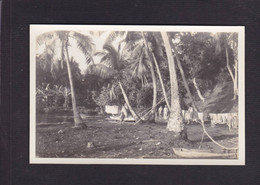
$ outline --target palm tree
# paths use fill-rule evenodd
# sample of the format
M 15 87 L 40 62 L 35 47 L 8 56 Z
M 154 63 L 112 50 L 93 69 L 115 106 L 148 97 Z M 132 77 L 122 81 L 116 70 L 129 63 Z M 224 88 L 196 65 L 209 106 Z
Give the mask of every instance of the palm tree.
M 131 76 L 141 79 L 142 83 L 147 82 L 147 78 L 148 70 L 150 71 L 152 81 L 153 91 L 153 99 L 152 108 L 148 116 L 148 120 L 151 122 L 155 122 L 155 117 L 157 102 L 157 86 L 154 65 L 155 64 L 158 76 L 159 77 L 166 103 L 169 108 L 170 108 L 167 98 L 166 93 L 157 61 L 151 48 L 151 47 L 154 43 L 153 44 L 151 40 L 148 41 L 148 36 L 149 36 L 154 39 L 155 35 L 152 34 L 148 35 L 148 33 L 140 32 L 131 32 L 131 40 L 127 43 L 128 47 L 130 46 L 131 53 L 131 57 L 130 70 L 131 71 L 133 75 Z
M 192 95 L 189 87 L 188 84 L 187 80 L 185 76 L 184 71 L 181 64 L 178 54 L 178 52 L 173 42 L 171 42 L 172 50 L 174 54 L 175 52 L 175 56 L 177 61 L 177 65 L 180 71 L 184 85 L 189 97 L 191 98 L 189 99 L 191 99 L 194 110 L 197 110 L 195 111 L 199 112 L 199 110 L 196 104 Z M 197 91 L 199 91 L 199 96 L 201 96 L 202 98 L 202 96 L 196 84 L 195 78 L 194 76 L 193 81 Z
M 147 50 L 147 52 L 149 56 L 151 65 L 151 69 L 153 69 L 153 61 L 156 67 L 157 72 L 159 79 L 162 89 L 166 104 L 168 107 L 170 111 L 170 106 L 168 100 L 166 92 L 162 78 L 162 77 L 159 67 L 157 60 L 154 53 L 150 48 L 149 46 L 148 48 L 148 44 L 145 38 L 143 32 L 142 34 Z M 158 92 L 156 90 L 156 86 L 154 86 L 154 91 Z M 155 75 L 154 78 L 152 73 L 152 75 L 154 82 L 155 80 Z M 156 105 L 156 102 L 155 103 Z
M 151 122 L 155 122 L 155 118 L 157 99 L 157 89 L 156 78 L 154 68 L 153 59 L 149 50 L 148 42 L 147 41 L 143 32 L 132 32 L 131 35 L 133 35 L 131 41 L 128 42 L 126 48 L 128 48 L 129 51 L 130 49 L 130 61 L 129 65 L 130 67 L 129 69 L 132 74 L 132 77 L 141 79 L 142 85 L 144 85 L 148 84 L 147 76 L 148 74 L 148 69 L 150 72 L 152 81 L 153 91 L 153 97 L 152 108 L 148 116 L 148 120 Z
M 103 50 L 101 51 L 97 51 L 94 55 L 100 57 L 98 63 L 94 63 L 89 66 L 86 72 L 86 73 L 91 74 L 99 75 L 101 77 L 105 79 L 110 78 L 114 78 L 114 79 L 119 86 L 129 110 L 136 121 L 136 122 L 140 122 L 140 117 L 136 114 L 129 102 L 127 95 L 120 80 L 121 76 L 120 73 L 123 69 L 126 63 L 129 63 L 130 58 L 130 54 L 122 53 L 122 44 L 125 40 L 127 33 L 128 32 L 110 32 L 109 34 L 105 33 L 107 37 L 103 41 Z M 114 89 L 113 87 L 112 90 Z
M 140 79 L 142 83 L 142 85 L 146 85 L 148 83 L 147 79 L 148 71 L 150 71 L 152 81 L 153 91 L 153 97 L 152 108 L 150 112 L 149 111 L 148 119 L 151 123 L 155 121 L 155 117 L 157 101 L 157 87 L 155 71 L 154 67 L 154 63 L 157 68 L 157 72 L 159 76 L 160 81 L 162 84 L 162 80 L 159 68 L 155 57 L 153 53 L 150 48 L 151 43 L 146 37 L 144 32 L 130 32 L 128 36 L 129 36 L 128 41 L 127 41 L 125 46 L 125 50 L 121 51 L 124 52 L 128 56 L 130 52 L 129 66 L 131 67 L 129 69 L 132 74 L 132 77 L 136 78 L 136 77 Z M 163 93 L 164 93 L 167 105 L 169 105 L 166 95 L 166 93 L 163 83 L 162 85 Z M 154 35 L 149 35 L 152 36 Z
M 170 44 L 169 39 L 166 32 L 161 32 L 162 38 L 165 45 L 166 52 L 169 66 L 170 77 L 171 91 L 171 109 L 168 124 L 167 123 L 167 128 L 169 131 L 173 131 L 174 133 L 183 137 L 186 138 L 187 136 L 181 109 L 180 100 L 179 94 L 177 77 L 175 65 L 173 55 L 172 57 L 172 52 Z
M 153 102 L 151 112 L 151 117 L 149 117 L 149 121 L 155 122 L 153 121 L 155 121 L 155 117 L 157 101 L 157 91 L 156 78 L 154 69 L 153 58 L 151 55 L 151 52 L 150 54 L 148 44 L 145 37 L 145 36 L 143 32 L 141 32 L 143 40 L 144 40 L 145 48 L 146 55 L 149 57 L 149 62 L 148 62 L 150 69 L 152 79 L 153 89 Z
M 157 60 L 154 53 L 153 48 L 157 51 L 157 54 L 162 53 L 159 55 L 163 55 L 162 47 L 160 43 L 159 45 L 157 44 L 162 42 L 162 41 L 159 34 L 153 33 L 147 34 L 146 37 L 144 32 L 132 32 L 131 35 L 131 39 L 128 44 L 132 53 L 131 56 L 131 61 L 132 59 L 130 70 L 132 71 L 133 77 L 137 77 L 141 79 L 142 82 L 147 81 L 146 74 L 147 76 L 147 71 L 150 70 L 152 80 L 153 88 L 153 101 L 152 108 L 149 115 L 148 120 L 150 121 L 154 121 L 156 111 L 157 101 L 156 103 L 157 97 L 157 86 L 154 65 L 155 64 L 157 72 L 160 82 L 165 100 L 166 104 L 170 111 L 170 106 L 168 100 L 166 92 Z M 150 38 L 149 42 L 148 40 L 148 35 Z M 159 41 L 155 40 L 159 38 Z M 130 46 L 133 45 L 132 47 Z M 159 46 L 154 46 L 157 45 Z
M 44 49 L 44 50 L 42 54 L 40 55 L 45 59 L 44 61 L 51 66 L 51 72 L 55 74 L 55 68 L 57 71 L 61 67 L 63 67 L 63 61 L 65 60 L 67 66 L 69 82 L 70 83 L 71 95 L 75 127 L 79 127 L 81 125 L 81 121 L 76 105 L 76 100 L 71 69 L 70 63 L 72 62 L 70 56 L 69 51 L 70 41 L 72 40 L 76 41 L 78 47 L 81 51 L 86 57 L 86 61 L 88 62 L 89 60 L 89 56 L 91 55 L 93 46 L 91 38 L 87 36 L 80 34 L 76 32 L 64 31 L 55 31 L 51 32 L 45 33 L 37 37 L 37 44 L 38 48 L 42 47 L 43 45 Z

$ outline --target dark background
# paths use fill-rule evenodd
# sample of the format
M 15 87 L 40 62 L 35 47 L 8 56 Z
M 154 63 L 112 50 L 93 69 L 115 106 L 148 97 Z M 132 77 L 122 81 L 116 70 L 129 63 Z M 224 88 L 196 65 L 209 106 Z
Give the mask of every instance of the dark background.
M 107 184 L 121 185 L 128 184 L 136 185 L 157 184 L 163 185 L 168 184 L 243 184 L 260 184 L 259 177 L 259 150 L 260 144 L 259 131 L 259 97 L 258 93 L 259 79 L 259 61 L 260 41 L 259 37 L 260 25 L 260 0 L 230 0 L 226 1 L 214 0 L 180 0 L 176 1 L 172 0 L 135 0 L 131 1 L 117 0 L 87 0 L 83 1 L 61 0 L 3 0 L 1 35 L 2 40 L 1 63 L 2 96 L 1 107 L 1 134 L 0 166 L 1 170 L 0 181 L 2 185 L 35 185 L 64 184 L 72 185 Z M 29 23 L 40 24 L 102 24 L 157 25 L 239 25 L 246 26 L 246 93 L 246 166 L 160 166 L 124 165 L 29 165 L 29 27 Z

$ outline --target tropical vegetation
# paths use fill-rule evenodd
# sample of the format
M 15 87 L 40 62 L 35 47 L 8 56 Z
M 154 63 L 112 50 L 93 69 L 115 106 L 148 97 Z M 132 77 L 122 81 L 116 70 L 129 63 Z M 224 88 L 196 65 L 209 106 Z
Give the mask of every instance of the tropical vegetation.
M 130 31 L 85 32 L 67 31 L 53 31 L 37 36 L 37 43 L 36 69 L 37 73 L 36 83 L 37 111 L 43 111 L 50 107 L 62 107 L 66 109 L 72 107 L 75 127 L 80 127 L 82 123 L 78 107 L 82 106 L 88 109 L 94 109 L 99 108 L 101 114 L 105 113 L 105 105 L 121 105 L 126 103 L 131 114 L 137 123 L 146 122 L 156 123 L 158 106 L 165 105 L 170 111 L 167 130 L 183 138 L 187 137 L 182 110 L 186 110 L 191 106 L 197 111 L 202 111 L 197 102 L 202 104 L 216 85 L 231 82 L 233 83 L 233 101 L 237 101 L 238 95 L 238 33 L 182 32 L 152 32 Z M 80 61 L 73 56 L 73 52 L 80 53 L 84 56 Z M 79 66 L 83 64 L 85 66 L 84 70 Z

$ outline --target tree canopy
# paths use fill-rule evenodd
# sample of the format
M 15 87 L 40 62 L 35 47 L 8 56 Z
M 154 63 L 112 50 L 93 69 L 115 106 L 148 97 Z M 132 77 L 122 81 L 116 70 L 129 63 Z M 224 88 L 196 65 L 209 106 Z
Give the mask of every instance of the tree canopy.
M 172 77 L 173 72 L 172 69 L 174 65 L 176 69 L 177 90 L 181 109 L 187 109 L 195 101 L 202 101 L 212 90 L 217 84 L 221 84 L 233 81 L 234 87 L 234 99 L 237 89 L 237 65 L 238 33 L 232 33 L 188 32 L 168 32 L 164 39 L 160 32 L 120 31 L 96 31 L 81 33 L 74 31 L 55 31 L 42 34 L 37 39 L 37 48 L 39 51 L 36 57 L 36 65 L 37 77 L 36 81 L 37 87 L 42 88 L 43 85 L 50 84 L 50 87 L 61 86 L 67 87 L 71 89 L 73 95 L 75 87 L 75 98 L 79 104 L 89 107 L 104 106 L 107 104 L 120 104 L 124 101 L 129 103 L 129 105 L 133 111 L 141 109 L 144 110 L 150 107 L 156 108 L 158 102 L 165 104 L 174 101 L 171 89 L 173 84 Z M 77 50 L 85 56 L 82 59 L 74 58 L 73 53 Z M 81 69 L 84 62 L 85 70 Z

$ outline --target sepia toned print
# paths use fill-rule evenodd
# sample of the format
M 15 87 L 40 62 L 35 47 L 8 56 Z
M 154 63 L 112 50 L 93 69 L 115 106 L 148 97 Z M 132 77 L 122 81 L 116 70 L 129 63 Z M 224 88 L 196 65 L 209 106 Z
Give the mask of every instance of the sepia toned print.
M 30 32 L 30 135 L 30 163 L 75 164 L 150 164 L 179 165 L 245 165 L 244 80 L 244 27 L 236 26 L 128 26 L 68 25 L 30 25 Z

